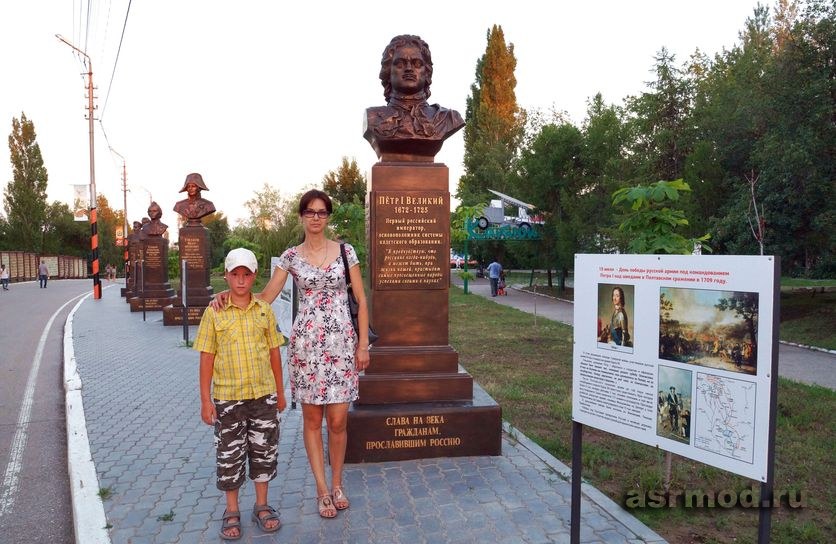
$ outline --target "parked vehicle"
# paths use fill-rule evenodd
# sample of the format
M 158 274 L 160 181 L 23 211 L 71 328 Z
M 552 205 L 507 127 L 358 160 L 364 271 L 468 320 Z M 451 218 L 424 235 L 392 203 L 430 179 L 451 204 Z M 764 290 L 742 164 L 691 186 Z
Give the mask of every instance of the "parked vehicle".
M 450 268 L 464 268 L 464 257 L 458 254 L 454 253 L 451 248 L 450 259 Z M 472 269 L 479 264 L 476 259 L 471 258 L 467 260 L 468 268 Z
M 498 200 L 491 200 L 489 206 L 483 209 L 483 215 L 477 218 L 477 225 L 480 229 L 484 230 L 493 225 L 508 225 L 517 227 L 524 230 L 529 230 L 533 224 L 543 224 L 542 219 L 538 216 L 530 216 L 528 212 L 535 210 L 534 206 L 499 192 L 488 189 L 494 194 L 500 197 Z M 517 206 L 517 216 L 506 216 L 504 212 L 504 205 Z

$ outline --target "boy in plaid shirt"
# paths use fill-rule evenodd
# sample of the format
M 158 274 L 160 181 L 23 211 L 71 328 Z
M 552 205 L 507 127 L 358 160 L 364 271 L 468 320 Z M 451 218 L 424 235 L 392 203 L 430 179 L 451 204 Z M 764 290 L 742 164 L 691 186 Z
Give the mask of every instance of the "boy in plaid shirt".
M 277 413 L 286 408 L 279 349 L 283 341 L 277 332 L 275 317 L 269 304 L 254 297 L 251 292 L 257 270 L 257 260 L 252 252 L 243 248 L 231 250 L 225 261 L 225 278 L 230 288 L 227 302 L 219 312 L 208 307 L 203 314 L 193 348 L 200 352 L 200 380 L 201 418 L 207 425 L 214 425 L 217 460 L 217 487 L 226 493 L 226 505 L 220 535 L 223 540 L 236 540 L 242 538 L 238 500 L 239 490 L 245 480 L 245 461 L 249 461 L 249 477 L 254 481 L 256 497 L 251 519 L 265 532 L 276 532 L 281 524 L 276 510 L 267 504 L 268 484 L 276 475 L 279 430 Z

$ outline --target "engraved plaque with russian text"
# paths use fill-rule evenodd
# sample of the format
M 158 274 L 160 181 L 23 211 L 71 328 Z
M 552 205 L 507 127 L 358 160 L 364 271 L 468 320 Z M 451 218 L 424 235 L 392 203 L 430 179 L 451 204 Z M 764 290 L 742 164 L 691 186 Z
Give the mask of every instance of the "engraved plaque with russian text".
M 441 191 L 374 191 L 371 196 L 372 200 L 375 235 L 372 242 L 375 246 L 372 280 L 374 289 L 444 289 L 448 287 L 449 205 L 449 194 Z

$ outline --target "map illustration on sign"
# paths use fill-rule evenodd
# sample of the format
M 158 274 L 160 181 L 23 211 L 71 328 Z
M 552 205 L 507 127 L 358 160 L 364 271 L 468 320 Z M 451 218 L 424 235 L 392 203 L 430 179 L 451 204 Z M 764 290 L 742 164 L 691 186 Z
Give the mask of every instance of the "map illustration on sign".
M 703 373 L 697 373 L 696 394 L 696 406 L 694 422 L 694 447 L 749 463 L 753 462 L 755 430 L 755 417 L 757 384 L 753 382 Z

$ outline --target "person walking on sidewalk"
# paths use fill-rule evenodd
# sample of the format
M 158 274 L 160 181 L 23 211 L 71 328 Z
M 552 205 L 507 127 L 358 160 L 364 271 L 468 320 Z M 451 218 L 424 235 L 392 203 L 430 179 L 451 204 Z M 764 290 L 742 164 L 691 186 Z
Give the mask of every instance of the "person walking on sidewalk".
M 225 540 L 241 539 L 240 511 L 238 502 L 239 490 L 245 480 L 245 461 L 249 461 L 249 478 L 254 481 L 256 498 L 251 518 L 263 531 L 269 533 L 279 530 L 281 523 L 276 510 L 267 504 L 269 481 L 276 477 L 279 430 L 277 413 L 286 408 L 279 347 L 284 342 L 278 334 L 275 317 L 269 304 L 254 297 L 251 292 L 257 270 L 257 259 L 250 250 L 240 248 L 231 250 L 225 260 L 225 278 L 229 287 L 227 300 L 220 310 L 209 307 L 204 311 L 193 347 L 200 352 L 200 368 L 199 377 L 202 421 L 208 425 L 214 425 L 217 466 L 217 487 L 225 492 L 226 503 L 220 535 Z
M 488 266 L 487 270 L 488 272 L 491 288 L 491 296 L 496 298 L 498 291 L 498 284 L 503 270 L 502 265 L 495 258 Z
M 39 288 L 47 288 L 47 283 L 49 271 L 47 266 L 44 260 L 41 261 L 38 267 L 39 283 Z
M 5 264 L 1 264 L 0 267 L 0 284 L 3 290 L 9 290 L 8 286 L 9 282 L 9 272 Z

